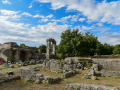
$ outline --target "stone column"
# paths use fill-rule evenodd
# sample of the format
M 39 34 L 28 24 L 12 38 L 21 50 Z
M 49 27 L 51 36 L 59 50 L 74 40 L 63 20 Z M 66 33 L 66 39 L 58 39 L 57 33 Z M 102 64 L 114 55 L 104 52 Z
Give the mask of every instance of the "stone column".
M 49 39 L 47 41 L 47 49 L 46 58 L 49 59 L 50 59 L 50 55 L 51 49 L 50 51 L 51 43 Z
M 39 54 L 42 55 L 42 50 L 40 49 L 38 49 Z
M 53 46 L 53 53 L 55 56 L 56 52 L 56 47 L 55 49 L 56 45 L 54 41 Z

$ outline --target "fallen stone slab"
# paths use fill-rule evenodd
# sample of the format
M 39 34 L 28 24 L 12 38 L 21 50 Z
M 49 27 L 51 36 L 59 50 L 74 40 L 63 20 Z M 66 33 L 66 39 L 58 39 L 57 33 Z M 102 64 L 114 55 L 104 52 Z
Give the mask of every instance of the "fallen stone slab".
M 0 80 L 0 83 L 6 82 L 14 80 L 20 79 L 20 76 L 15 76 L 13 77 L 5 78 L 4 80 Z
M 91 84 L 77 83 L 70 83 L 72 84 L 68 84 L 65 86 L 71 90 L 112 90 L 113 87 L 111 87 L 100 85 Z

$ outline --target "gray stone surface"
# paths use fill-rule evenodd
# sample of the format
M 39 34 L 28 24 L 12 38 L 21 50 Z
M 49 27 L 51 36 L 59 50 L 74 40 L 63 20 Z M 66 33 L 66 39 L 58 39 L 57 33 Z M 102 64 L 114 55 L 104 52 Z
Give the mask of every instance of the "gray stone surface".
M 94 80 L 98 80 L 97 76 L 92 76 L 91 79 Z
M 52 78 L 49 76 L 44 76 L 44 79 L 46 83 L 51 84 L 53 79 L 54 78 Z
M 35 82 L 35 84 L 40 84 L 40 80 L 38 78 Z
M 86 74 L 81 77 L 84 79 L 88 79 L 88 75 Z
M 59 77 L 54 77 L 53 79 L 53 83 L 60 81 L 62 79 Z
M 74 73 L 72 71 L 68 71 L 70 72 L 63 73 L 63 77 L 65 78 L 69 77 Z
M 99 64 L 98 69 L 99 69 L 100 65 L 102 68 L 102 65 L 104 69 L 109 70 L 120 70 L 120 59 L 103 59 L 97 58 L 99 59 L 92 59 L 93 61 L 93 63 Z M 100 69 L 101 71 L 101 68 Z
M 14 68 L 14 65 L 10 64 L 9 65 L 10 68 Z
M 114 71 L 109 71 L 104 69 L 102 70 L 101 71 L 102 77 L 103 75 L 106 76 L 120 76 L 120 72 Z
M 93 76 L 95 76 L 95 70 L 90 70 L 90 74 Z
M 112 90 L 113 87 L 111 87 L 100 85 L 91 84 L 77 83 L 70 83 L 72 84 L 67 84 L 66 87 L 71 90 Z

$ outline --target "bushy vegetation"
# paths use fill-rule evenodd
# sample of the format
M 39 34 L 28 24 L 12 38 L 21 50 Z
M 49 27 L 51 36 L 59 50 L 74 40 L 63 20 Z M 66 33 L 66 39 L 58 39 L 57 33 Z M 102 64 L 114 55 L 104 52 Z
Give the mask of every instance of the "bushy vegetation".
M 92 61 L 94 60 L 88 59 L 78 59 L 79 61 L 83 66 L 84 67 L 91 67 L 92 65 Z
M 74 30 L 69 29 L 65 30 L 65 31 L 61 33 L 61 40 L 59 45 L 56 45 L 56 52 L 61 55 L 57 57 L 62 58 L 63 58 L 67 56 L 67 57 L 82 56 L 94 56 L 95 54 L 100 55 L 105 55 L 120 54 L 120 44 L 119 44 L 115 46 L 105 43 L 103 45 L 102 43 L 98 41 L 98 37 L 89 32 L 83 33 L 79 32 L 79 30 L 78 29 Z M 38 49 L 41 49 L 43 53 L 46 53 L 46 47 L 48 46 L 44 45 L 42 45 L 38 47 L 40 48 Z M 52 44 L 51 46 L 51 51 L 52 49 Z
M 115 45 L 115 49 L 113 51 L 114 54 L 117 55 L 115 54 L 120 54 L 120 44 L 116 44 L 118 45 Z
M 42 46 L 41 44 L 38 48 L 43 51 L 42 52 L 42 53 L 46 53 L 46 48 L 47 46 L 42 44 Z
M 72 30 L 70 29 L 69 29 L 65 31 L 61 34 L 61 39 L 60 44 L 59 44 L 57 49 L 57 53 L 60 53 L 62 57 L 63 56 L 66 54 L 68 54 L 69 57 L 76 56 L 93 56 L 96 50 L 97 46 L 97 41 L 98 41 L 96 36 L 92 34 L 89 33 L 91 32 L 87 32 L 84 34 L 80 32 L 79 31 L 78 29 L 70 31 Z
M 83 33 L 79 32 L 79 30 L 78 29 L 74 30 L 68 29 L 69 30 L 64 30 L 66 31 L 62 32 L 61 36 L 61 40 L 59 45 L 57 47 L 57 53 L 61 54 L 61 57 L 65 57 L 66 53 L 68 57 L 79 56 L 94 56 L 95 54 L 100 55 L 107 55 L 116 54 L 120 54 L 120 45 L 118 45 L 114 46 L 106 43 L 102 44 L 100 44 L 102 43 L 98 41 L 98 37 L 89 32 Z

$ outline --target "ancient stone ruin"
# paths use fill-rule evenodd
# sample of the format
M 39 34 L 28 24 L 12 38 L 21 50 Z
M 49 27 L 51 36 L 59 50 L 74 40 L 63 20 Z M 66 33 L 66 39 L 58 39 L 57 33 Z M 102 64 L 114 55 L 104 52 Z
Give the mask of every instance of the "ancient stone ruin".
M 33 47 L 31 47 L 23 48 L 17 45 L 17 43 L 13 42 L 6 42 L 8 43 L 0 44 L 0 57 L 1 57 L 7 62 L 9 61 L 14 62 L 18 62 L 20 60 L 24 62 L 25 60 L 36 59 L 37 59 L 37 54 L 34 52 L 38 50 L 37 48 Z
M 46 48 L 47 52 L 46 55 L 46 59 L 56 58 L 56 50 L 55 46 L 56 48 L 56 43 L 55 39 L 50 38 L 46 40 L 47 44 L 47 50 Z M 51 41 L 53 45 L 53 52 L 51 54 L 52 49 L 51 51 Z

